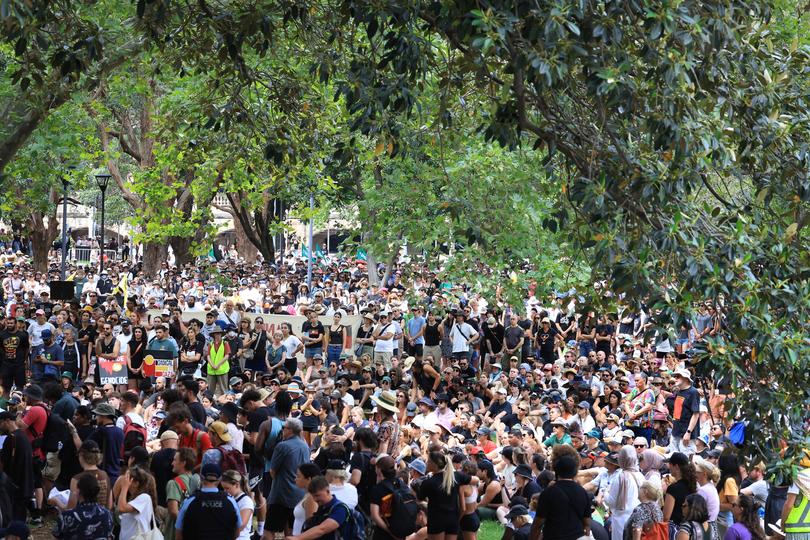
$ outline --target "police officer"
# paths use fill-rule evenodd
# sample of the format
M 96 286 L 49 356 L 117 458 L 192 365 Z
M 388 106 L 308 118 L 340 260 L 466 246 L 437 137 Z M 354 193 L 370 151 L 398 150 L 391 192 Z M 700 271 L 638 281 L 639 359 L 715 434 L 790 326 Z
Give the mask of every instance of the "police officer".
M 176 521 L 176 540 L 218 540 L 235 538 L 241 526 L 241 518 L 236 501 L 218 488 L 221 472 L 220 466 L 211 462 L 202 466 L 200 474 L 202 483 L 199 491 L 186 499 L 179 511 Z

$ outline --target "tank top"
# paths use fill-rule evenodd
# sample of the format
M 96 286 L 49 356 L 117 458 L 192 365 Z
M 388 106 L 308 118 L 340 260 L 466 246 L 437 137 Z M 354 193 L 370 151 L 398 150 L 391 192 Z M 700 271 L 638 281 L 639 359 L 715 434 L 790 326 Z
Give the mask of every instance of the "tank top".
M 439 326 L 440 322 L 436 321 L 434 325 L 430 325 L 429 323 L 426 323 L 424 335 L 425 341 L 425 346 L 433 346 L 431 347 L 439 346 L 440 342 Z
M 473 487 L 470 495 L 466 497 L 465 498 L 465 502 L 468 503 L 473 503 L 477 501 L 478 499 L 478 491 L 477 487 Z
M 339 326 L 338 330 L 333 330 L 331 326 L 329 328 L 329 345 L 343 345 L 343 326 Z
M 112 354 L 114 350 L 114 348 L 116 341 L 113 337 L 109 343 L 105 343 L 104 339 L 102 338 L 101 342 L 101 346 L 102 354 Z
M 303 506 L 303 499 L 297 503 L 293 510 L 294 521 L 292 529 L 292 535 L 297 535 L 301 534 L 304 524 L 306 520 L 306 512 Z

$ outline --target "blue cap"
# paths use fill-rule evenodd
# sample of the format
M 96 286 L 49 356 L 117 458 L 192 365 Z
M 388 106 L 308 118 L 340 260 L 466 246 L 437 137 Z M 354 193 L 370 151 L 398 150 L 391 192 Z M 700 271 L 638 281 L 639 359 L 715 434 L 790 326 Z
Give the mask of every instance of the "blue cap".
M 210 480 L 218 480 L 221 476 L 221 470 L 220 466 L 215 463 L 207 463 L 202 466 L 200 473 L 200 476 L 205 479 Z
M 600 439 L 601 439 L 601 432 L 597 429 L 594 428 L 586 433 L 586 436 L 591 438 Z
M 591 406 L 589 402 L 585 401 L 581 401 L 578 405 L 579 408 L 588 409 L 590 409 Z
M 406 415 L 409 416 L 415 416 L 417 411 L 417 405 L 414 403 L 408 403 L 406 407 Z
M 224 321 L 218 320 L 214 322 L 218 329 L 224 332 L 225 331 L 227 326 L 226 325 Z
M 569 347 L 573 347 L 576 346 L 577 343 L 576 340 L 570 340 L 567 342 L 567 346 Z
M 424 404 L 432 408 L 435 408 L 435 404 L 433 400 L 427 397 L 424 397 L 420 399 L 418 403 L 420 404 Z
M 408 468 L 413 470 L 417 472 L 422 475 L 426 475 L 426 463 L 421 459 L 417 458 L 408 464 Z
M 48 339 L 52 337 L 53 335 L 52 331 L 49 329 L 43 329 L 41 333 L 41 338 L 44 339 Z

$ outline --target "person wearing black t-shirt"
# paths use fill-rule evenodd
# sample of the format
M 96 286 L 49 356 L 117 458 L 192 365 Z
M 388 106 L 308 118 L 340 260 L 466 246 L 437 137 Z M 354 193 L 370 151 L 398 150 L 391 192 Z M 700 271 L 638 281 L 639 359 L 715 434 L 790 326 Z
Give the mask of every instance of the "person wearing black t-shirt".
M 317 354 L 323 354 L 325 335 L 325 330 L 323 325 L 318 319 L 317 311 L 312 310 L 307 313 L 308 320 L 303 323 L 302 328 L 302 340 L 305 346 L 305 356 L 308 360 Z
M 559 335 L 556 329 L 551 326 L 550 318 L 546 317 L 542 319 L 540 328 L 536 334 L 536 342 L 539 357 L 546 363 L 552 363 L 557 360 L 557 336 Z
M 590 535 L 591 498 L 585 489 L 577 483 L 575 479 L 578 467 L 576 461 L 570 456 L 564 455 L 553 462 L 553 469 L 556 474 L 556 482 L 543 490 L 539 496 L 537 506 L 537 512 L 532 526 L 530 538 L 535 539 L 539 538 L 542 529 L 543 540 L 576 540 L 581 537 Z
M 5 322 L 5 327 L 0 334 L 1 353 L 0 370 L 5 398 L 9 396 L 13 383 L 20 391 L 24 386 L 26 381 L 25 376 L 25 363 L 28 355 L 29 341 L 28 333 L 18 329 L 14 318 L 8 317 Z
M 420 483 L 417 491 L 420 499 L 427 500 L 428 505 L 427 514 L 427 521 L 428 535 L 458 535 L 460 528 L 459 490 L 461 485 L 470 484 L 470 476 L 454 470 L 452 459 L 440 451 L 429 452 L 427 463 L 427 471 L 433 474 Z
M 612 351 L 612 346 L 615 329 L 606 315 L 602 315 L 599 319 L 599 322 L 596 327 L 596 351 L 602 351 L 607 357 Z
M 400 481 L 396 477 L 396 464 L 393 458 L 388 455 L 377 459 L 375 466 L 378 482 L 371 490 L 370 497 L 370 516 L 374 527 L 373 540 L 396 540 L 394 536 L 389 533 L 386 521 L 392 516 L 393 494 Z

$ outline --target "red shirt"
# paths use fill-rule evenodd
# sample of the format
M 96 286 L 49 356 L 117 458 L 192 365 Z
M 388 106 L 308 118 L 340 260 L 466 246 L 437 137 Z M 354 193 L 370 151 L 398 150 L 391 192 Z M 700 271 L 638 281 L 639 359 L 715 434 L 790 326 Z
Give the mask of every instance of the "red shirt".
M 22 421 L 29 427 L 24 431 L 30 442 L 40 438 L 44 432 L 47 422 L 47 414 L 41 403 L 28 408 L 25 412 Z M 44 459 L 44 454 L 41 447 L 33 450 L 34 455 Z M 34 433 L 38 434 L 35 437 Z
M 193 448 L 197 453 L 197 467 L 201 464 L 202 457 L 205 452 L 213 447 L 208 434 L 206 431 L 199 431 L 195 429 L 188 435 L 179 434 L 179 448 Z M 199 445 L 198 447 L 197 440 L 199 436 Z

